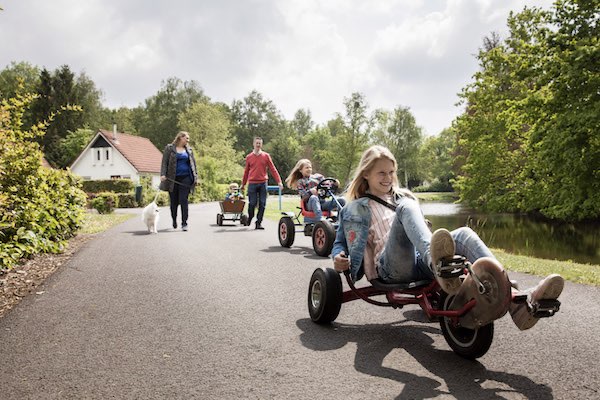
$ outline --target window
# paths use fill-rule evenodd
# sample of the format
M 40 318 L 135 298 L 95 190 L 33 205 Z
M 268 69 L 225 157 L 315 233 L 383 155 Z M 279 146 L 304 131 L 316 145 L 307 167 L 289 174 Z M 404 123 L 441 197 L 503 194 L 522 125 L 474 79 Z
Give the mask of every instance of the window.
M 108 148 L 105 150 L 106 160 L 107 161 L 111 160 L 110 159 L 110 152 Z
M 96 161 L 100 161 L 101 159 L 101 151 L 102 150 L 98 149 L 96 151 Z
M 121 179 L 121 175 L 112 175 L 111 174 L 110 179 Z

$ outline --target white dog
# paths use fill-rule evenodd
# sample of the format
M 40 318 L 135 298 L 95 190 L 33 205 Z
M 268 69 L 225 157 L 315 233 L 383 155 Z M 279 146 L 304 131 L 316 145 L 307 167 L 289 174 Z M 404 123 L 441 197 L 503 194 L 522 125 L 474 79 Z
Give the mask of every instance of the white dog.
M 159 220 L 159 210 L 158 206 L 156 202 L 158 196 L 158 192 L 153 201 L 144 208 L 142 212 L 142 220 L 146 225 L 149 233 L 158 233 L 157 228 Z

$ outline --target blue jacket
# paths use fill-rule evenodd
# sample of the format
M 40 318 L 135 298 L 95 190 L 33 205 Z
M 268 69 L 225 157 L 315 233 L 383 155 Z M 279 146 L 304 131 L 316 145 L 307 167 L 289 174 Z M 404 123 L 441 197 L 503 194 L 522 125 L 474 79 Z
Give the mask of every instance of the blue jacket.
M 350 256 L 350 270 L 353 281 L 358 281 L 364 275 L 363 262 L 364 253 L 367 243 L 368 235 L 371 219 L 371 215 L 368 203 L 370 198 L 362 197 L 351 202 L 342 209 L 339 215 L 339 224 L 331 254 L 332 259 L 343 250 L 345 254 Z

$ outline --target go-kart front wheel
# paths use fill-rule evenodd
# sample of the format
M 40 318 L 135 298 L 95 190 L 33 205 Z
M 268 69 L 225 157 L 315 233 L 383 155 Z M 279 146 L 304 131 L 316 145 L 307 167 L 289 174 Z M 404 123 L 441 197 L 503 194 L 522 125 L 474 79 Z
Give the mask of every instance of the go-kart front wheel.
M 221 226 L 223 225 L 223 221 L 224 215 L 219 213 L 218 215 L 217 213 L 217 217 L 216 219 L 217 225 Z
M 316 254 L 322 257 L 327 257 L 330 255 L 335 239 L 335 229 L 332 223 L 326 220 L 323 220 L 316 223 L 314 227 L 312 232 L 312 236 L 313 248 Z
M 240 218 L 240 224 L 244 226 L 246 226 L 248 223 L 248 215 L 244 214 L 242 214 Z
M 287 247 L 287 248 L 291 247 L 294 241 L 295 237 L 295 226 L 293 220 L 289 217 L 282 217 L 279 222 L 278 227 L 278 236 L 281 247 Z
M 327 324 L 335 320 L 339 314 L 342 302 L 342 283 L 339 274 L 334 270 L 330 268 L 318 268 L 313 273 L 310 280 L 308 295 L 308 307 L 310 316 L 312 321 L 319 324 Z
M 441 329 L 444 337 L 448 344 L 457 355 L 467 359 L 475 359 L 483 356 L 490 348 L 493 338 L 494 331 L 493 322 L 487 324 L 476 329 L 469 329 L 453 323 L 451 318 L 442 317 L 440 321 Z M 443 310 L 448 310 L 454 296 L 446 295 L 445 292 L 442 296 L 441 302 L 443 305 Z

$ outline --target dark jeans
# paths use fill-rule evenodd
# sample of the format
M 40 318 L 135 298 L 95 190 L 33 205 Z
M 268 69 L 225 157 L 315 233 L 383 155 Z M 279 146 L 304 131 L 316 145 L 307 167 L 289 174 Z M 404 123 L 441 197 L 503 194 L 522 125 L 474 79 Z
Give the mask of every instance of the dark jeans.
M 257 222 L 260 223 L 262 222 L 265 209 L 266 205 L 267 195 L 267 182 L 262 183 L 250 183 L 248 186 L 248 197 L 249 201 L 248 210 L 249 221 L 253 219 L 255 210 L 257 204 L 258 202 L 258 207 Z
M 171 214 L 173 222 L 176 222 L 177 216 L 177 210 L 179 205 L 181 205 L 182 219 L 182 225 L 187 225 L 188 213 L 188 199 L 192 184 L 192 180 L 190 176 L 177 176 L 175 179 L 176 183 L 174 185 L 173 191 L 169 192 L 170 198 L 170 206 Z

